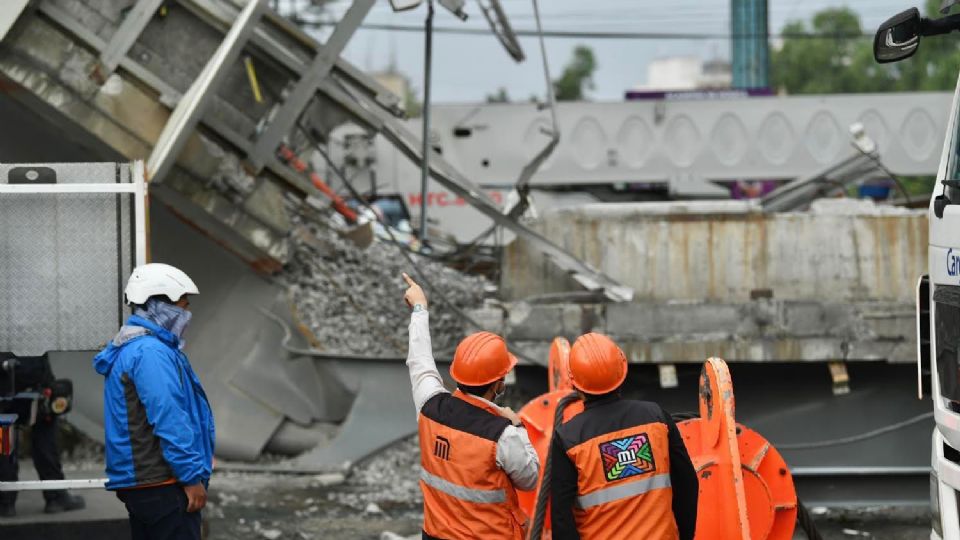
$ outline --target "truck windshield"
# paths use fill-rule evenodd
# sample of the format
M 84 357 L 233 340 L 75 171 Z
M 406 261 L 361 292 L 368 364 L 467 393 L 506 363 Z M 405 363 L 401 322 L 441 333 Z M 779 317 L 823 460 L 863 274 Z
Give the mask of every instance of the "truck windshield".
M 951 138 L 944 180 L 960 180 L 960 107 L 957 107 L 948 129 L 948 134 Z M 947 187 L 944 192 L 953 202 L 960 202 L 960 193 L 954 193 L 952 188 Z M 954 98 L 956 102 L 960 103 L 960 86 L 959 86 Z
M 936 345 L 936 362 L 940 385 L 940 390 L 943 397 L 952 401 L 960 402 L 960 359 L 958 355 L 960 351 L 960 287 L 937 284 L 934 293 Z

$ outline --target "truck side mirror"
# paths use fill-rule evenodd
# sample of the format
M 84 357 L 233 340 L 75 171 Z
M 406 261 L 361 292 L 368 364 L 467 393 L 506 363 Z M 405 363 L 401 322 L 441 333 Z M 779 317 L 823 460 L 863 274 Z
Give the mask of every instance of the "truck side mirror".
M 899 61 L 911 57 L 918 49 L 921 33 L 921 18 L 918 8 L 911 8 L 892 17 L 881 24 L 875 36 L 873 49 L 875 60 L 879 63 L 887 63 Z
M 419 6 L 422 2 L 422 0 L 390 0 L 391 8 L 396 12 L 410 10 L 415 8 Z

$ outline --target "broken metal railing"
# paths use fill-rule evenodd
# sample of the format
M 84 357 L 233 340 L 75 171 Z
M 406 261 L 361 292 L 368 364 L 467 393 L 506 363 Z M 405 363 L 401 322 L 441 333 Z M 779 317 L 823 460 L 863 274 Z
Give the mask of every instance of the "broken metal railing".
M 808 207 L 815 200 L 839 192 L 845 191 L 848 186 L 883 175 L 883 170 L 877 166 L 877 157 L 864 153 L 857 153 L 810 177 L 790 182 L 777 188 L 760 199 L 760 206 L 764 212 L 778 212 L 799 211 Z

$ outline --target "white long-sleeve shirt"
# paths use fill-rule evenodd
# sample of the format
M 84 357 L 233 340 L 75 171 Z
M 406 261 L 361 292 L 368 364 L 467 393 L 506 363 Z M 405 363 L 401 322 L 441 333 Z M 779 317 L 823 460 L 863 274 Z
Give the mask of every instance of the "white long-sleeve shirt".
M 418 413 L 429 399 L 442 392 L 448 392 L 437 369 L 433 355 L 429 327 L 429 313 L 424 310 L 412 313 L 409 328 L 409 343 L 408 356 L 406 361 L 410 374 L 414 402 Z M 539 471 L 539 462 L 535 451 L 530 442 L 525 428 L 509 425 L 503 432 L 497 442 L 496 449 L 496 463 L 508 476 L 518 489 L 530 490 L 536 487 Z M 486 401 L 478 396 L 473 397 Z

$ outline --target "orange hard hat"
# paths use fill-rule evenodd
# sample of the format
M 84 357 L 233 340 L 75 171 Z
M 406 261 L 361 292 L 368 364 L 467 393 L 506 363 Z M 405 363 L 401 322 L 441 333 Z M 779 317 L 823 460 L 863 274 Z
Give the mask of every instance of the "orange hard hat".
M 569 356 L 569 368 L 573 386 L 584 393 L 591 394 L 603 394 L 614 391 L 624 382 L 627 372 L 627 362 L 624 352 L 607 336 L 597 333 L 588 333 L 578 338 L 572 346 Z
M 517 363 L 516 357 L 508 351 L 504 338 L 489 332 L 479 332 L 468 336 L 460 342 L 455 352 L 454 359 L 450 369 L 451 376 L 458 383 L 469 386 L 480 386 L 491 383 L 505 376 Z

